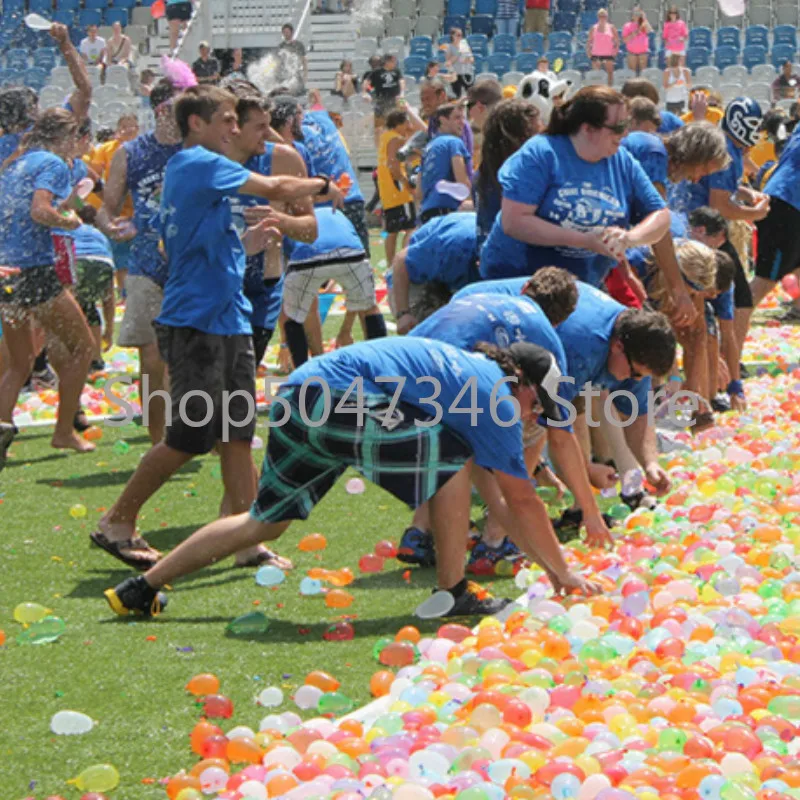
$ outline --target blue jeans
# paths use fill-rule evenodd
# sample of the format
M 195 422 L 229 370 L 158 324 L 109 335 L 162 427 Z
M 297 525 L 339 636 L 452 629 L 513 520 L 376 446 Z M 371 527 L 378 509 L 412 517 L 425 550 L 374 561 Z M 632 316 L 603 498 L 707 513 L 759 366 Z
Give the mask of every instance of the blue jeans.
M 516 36 L 519 22 L 518 17 L 508 18 L 498 18 L 495 19 L 496 31 L 497 34 L 508 34 Z

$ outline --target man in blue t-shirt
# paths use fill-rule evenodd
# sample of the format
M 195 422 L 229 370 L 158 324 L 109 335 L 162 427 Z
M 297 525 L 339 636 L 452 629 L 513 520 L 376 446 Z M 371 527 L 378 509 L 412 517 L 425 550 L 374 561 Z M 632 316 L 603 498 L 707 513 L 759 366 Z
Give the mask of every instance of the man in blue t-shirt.
M 254 489 L 250 448 L 255 425 L 255 373 L 250 306 L 242 291 L 247 253 L 262 250 L 269 235 L 280 235 L 269 220 L 248 231 L 243 243 L 233 223 L 229 199 L 238 192 L 284 203 L 315 195 L 341 206 L 342 195 L 326 178 L 263 177 L 221 155 L 237 132 L 236 98 L 225 90 L 210 86 L 196 86 L 185 91 L 175 104 L 175 115 L 184 148 L 171 158 L 165 171 L 159 218 L 169 270 L 161 310 L 155 322 L 159 348 L 169 370 L 171 418 L 165 438 L 145 455 L 121 496 L 100 522 L 93 539 L 100 546 L 127 563 L 140 566 L 152 564 L 159 556 L 140 537 L 135 539 L 136 519 L 141 506 L 182 466 L 195 456 L 207 453 L 220 441 L 223 481 L 231 513 L 243 512 L 252 501 Z
M 556 412 L 553 398 L 545 388 L 559 379 L 551 354 L 528 342 L 516 342 L 507 348 L 485 345 L 472 354 L 441 342 L 410 337 L 394 337 L 353 345 L 313 359 L 290 375 L 270 407 L 271 428 L 257 498 L 249 511 L 207 525 L 145 575 L 128 579 L 105 594 L 115 613 L 159 613 L 166 599 L 158 589 L 243 547 L 277 539 L 297 519 L 305 519 L 349 466 L 414 509 L 429 501 L 437 552 L 438 616 L 480 616 L 497 613 L 511 601 L 493 598 L 464 578 L 464 538 L 470 510 L 470 468 L 473 463 L 494 473 L 524 553 L 545 569 L 556 591 L 596 592 L 600 588 L 569 570 L 544 507 L 529 480 L 522 447 L 522 423 L 544 412 L 549 417 Z
M 417 230 L 412 236 L 408 246 L 396 255 L 391 270 L 386 276 L 390 306 L 397 322 L 397 334 L 405 334 L 434 311 L 447 303 L 453 292 L 470 283 L 479 280 L 476 217 L 475 212 L 457 212 L 446 216 L 432 219 Z

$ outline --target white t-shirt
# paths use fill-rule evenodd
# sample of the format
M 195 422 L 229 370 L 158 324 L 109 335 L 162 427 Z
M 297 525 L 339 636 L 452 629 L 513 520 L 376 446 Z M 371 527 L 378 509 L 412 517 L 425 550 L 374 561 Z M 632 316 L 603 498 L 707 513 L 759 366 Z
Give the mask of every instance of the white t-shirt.
M 99 63 L 103 51 L 106 47 L 106 43 L 103 38 L 97 37 L 93 42 L 87 37 L 81 41 L 79 51 L 85 58 L 90 65 L 95 65 Z

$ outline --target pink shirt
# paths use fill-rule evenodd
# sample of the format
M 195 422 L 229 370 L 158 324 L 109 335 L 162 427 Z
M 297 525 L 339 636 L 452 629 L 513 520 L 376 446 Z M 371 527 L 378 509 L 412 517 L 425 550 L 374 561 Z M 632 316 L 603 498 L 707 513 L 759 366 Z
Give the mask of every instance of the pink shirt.
M 591 55 L 597 57 L 614 57 L 617 49 L 614 45 L 614 39 L 613 34 L 614 28 L 610 25 L 606 25 L 606 32 L 601 32 L 596 24 L 593 29 L 594 32 Z
M 683 52 L 686 48 L 686 40 L 688 36 L 688 30 L 684 20 L 678 20 L 674 21 L 669 21 L 664 23 L 663 32 L 663 38 L 665 42 L 665 49 L 669 52 Z
M 630 39 L 626 41 L 627 52 L 636 55 L 649 53 L 649 39 L 646 33 L 641 32 L 639 24 L 635 21 L 630 21 L 623 26 L 622 35 L 624 40 L 629 36 L 636 34 Z

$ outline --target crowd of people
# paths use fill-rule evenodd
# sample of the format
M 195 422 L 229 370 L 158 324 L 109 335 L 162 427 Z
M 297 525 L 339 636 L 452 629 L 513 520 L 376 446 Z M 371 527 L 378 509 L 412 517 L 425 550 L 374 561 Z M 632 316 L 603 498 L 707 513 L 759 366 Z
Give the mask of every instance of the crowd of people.
M 213 79 L 182 91 L 166 78 L 154 81 L 149 93 L 156 129 L 139 136 L 135 119 L 124 116 L 106 141 L 93 147 L 87 69 L 62 25 L 51 28 L 77 87 L 62 108 L 39 109 L 34 92 L 15 88 L 0 91 L 0 189 L 8 200 L 0 211 L 0 470 L 17 435 L 12 413 L 23 386 L 45 368 L 56 374 L 59 400 L 53 447 L 89 452 L 80 398 L 88 373 L 114 338 L 114 279 L 125 285 L 125 308 L 117 343 L 138 350 L 150 449 L 90 536 L 95 545 L 141 573 L 105 593 L 115 613 L 159 614 L 166 603 L 163 586 L 231 554 L 239 565 L 293 566 L 270 545 L 297 519 L 305 519 L 347 468 L 353 467 L 414 510 L 397 555 L 404 562 L 437 568 L 436 586 L 448 598 L 447 615 L 490 615 L 507 605 L 466 578 L 476 562 L 529 559 L 543 567 L 556 592 L 596 592 L 598 586 L 570 569 L 558 539 L 583 530 L 592 547 L 613 547 L 612 521 L 599 512 L 594 492 L 622 485 L 622 499 L 632 509 L 653 505 L 671 486 L 659 459 L 657 421 L 708 429 L 720 413 L 747 408 L 740 357 L 753 310 L 777 282 L 800 267 L 800 255 L 791 220 L 800 214 L 800 139 L 787 115 L 742 97 L 721 108 L 711 94 L 695 90 L 684 117 L 658 107 L 657 88 L 637 78 L 621 88 L 592 86 L 535 103 L 508 94 L 495 79 L 449 84 L 435 78 L 421 84 L 419 109 L 406 104 L 391 56 L 369 78 L 379 92 L 377 196 L 386 238 L 388 300 L 399 335 L 391 336 L 377 299 L 364 197 L 345 142 L 332 116 L 279 86 L 267 96 L 236 72 L 222 79 L 206 47 L 200 69 Z M 142 506 L 190 459 L 213 452 L 220 457 L 223 485 L 219 517 L 164 557 L 136 529 Z M 268 443 L 260 479 L 252 458 L 257 370 L 274 335 L 291 370 L 270 403 Z M 324 353 L 318 304 L 320 289 L 340 288 L 347 308 L 334 352 Z M 571 490 L 576 504 L 552 523 L 535 486 Z M 469 542 L 472 491 L 480 494 L 488 514 L 480 540 Z M 447 57 L 468 64 L 456 30 Z M 365 340 L 352 344 L 357 319 Z

